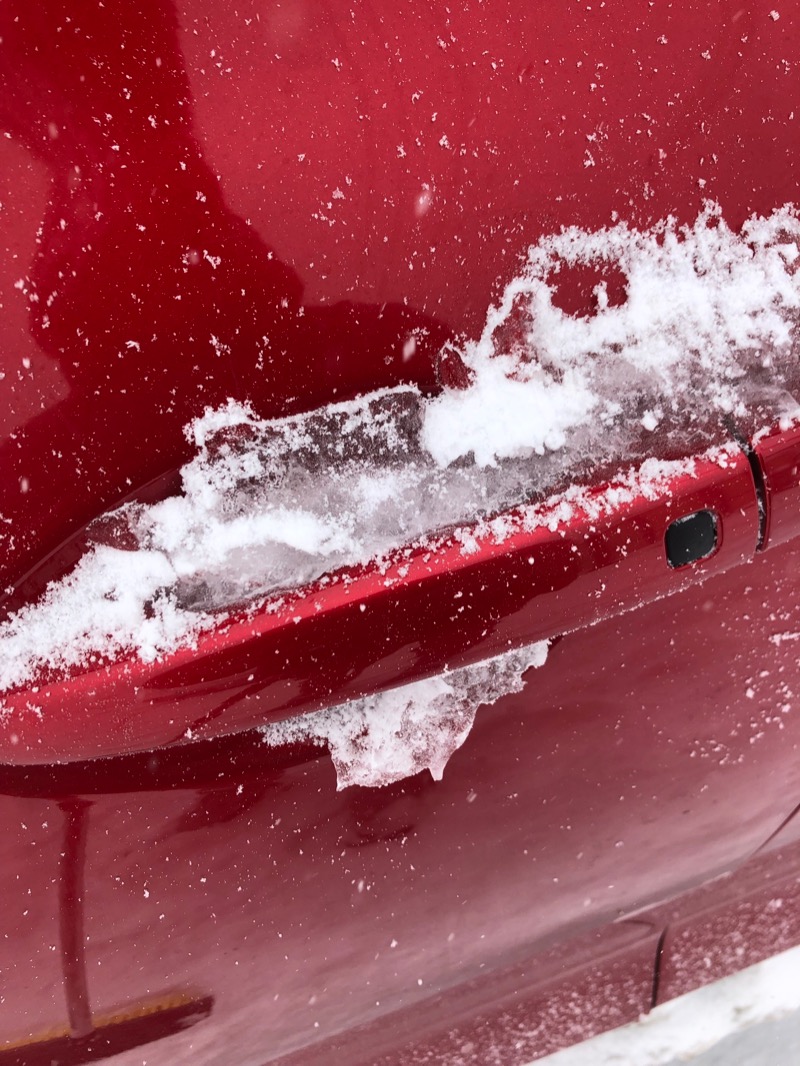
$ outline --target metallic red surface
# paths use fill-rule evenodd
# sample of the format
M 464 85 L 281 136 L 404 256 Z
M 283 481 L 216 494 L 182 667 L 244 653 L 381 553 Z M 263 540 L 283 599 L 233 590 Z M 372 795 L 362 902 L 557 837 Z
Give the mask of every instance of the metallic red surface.
M 657 994 L 660 1003 L 726 976 L 800 943 L 800 849 L 796 846 L 787 850 L 755 857 L 734 877 L 726 876 L 697 890 L 653 918 L 662 917 L 668 928 L 662 947 Z
M 491 1045 L 510 1065 L 587 1035 L 592 1027 L 569 1011 L 576 1001 L 604 1026 L 636 1016 L 652 999 L 661 923 L 676 925 L 662 952 L 659 997 L 698 983 L 700 962 L 682 946 L 701 925 L 716 946 L 727 936 L 690 894 L 682 911 L 643 911 L 739 867 L 771 838 L 800 802 L 795 638 L 800 625 L 790 437 L 759 442 L 769 510 L 769 551 L 757 554 L 755 486 L 744 458 L 673 483 L 674 501 L 638 499 L 592 530 L 580 514 L 561 534 L 519 532 L 465 560 L 451 548 L 412 562 L 411 579 L 386 589 L 374 573 L 299 594 L 289 613 L 258 616 L 210 635 L 196 654 L 148 671 L 127 662 L 50 687 L 42 719 L 31 710 L 4 721 L 0 777 L 0 888 L 4 979 L 0 1042 L 24 1039 L 91 1017 L 162 995 L 208 1005 L 193 1027 L 146 1046 L 149 1066 L 343 1062 L 484 1061 Z M 406 379 L 434 388 L 433 358 L 446 337 L 479 330 L 486 308 L 531 242 L 561 225 L 693 219 L 706 196 L 718 201 L 732 226 L 797 196 L 798 26 L 758 5 L 545 4 L 323 3 L 74 3 L 6 1 L 0 8 L 0 234 L 0 403 L 1 575 L 10 609 L 71 564 L 65 545 L 92 518 L 131 493 L 164 494 L 187 450 L 181 427 L 205 405 L 233 396 L 274 415 Z M 336 791 L 331 760 L 317 749 L 267 750 L 254 735 L 212 736 L 486 656 L 513 643 L 565 633 L 522 692 L 484 709 L 438 785 L 424 774 L 386 789 Z M 722 515 L 723 539 L 717 555 L 682 572 L 665 567 L 662 535 L 670 518 L 709 505 Z M 568 310 L 587 311 L 596 277 L 559 278 L 559 298 Z M 761 923 L 760 953 L 796 937 L 795 925 Z M 66 882 L 64 834 L 76 802 L 86 801 Z M 472 593 L 472 619 L 451 616 L 453 592 Z M 761 891 L 748 872 L 722 908 Z M 80 759 L 150 746 L 158 750 L 104 761 Z M 133 1048 L 114 1059 L 121 1066 L 139 1066 L 146 1051 Z M 212 739 L 167 749 L 190 728 Z M 410 362 L 401 356 L 412 330 L 420 341 Z M 277 680 L 269 657 L 291 663 Z M 761 874 L 780 868 L 767 852 Z
M 772 427 L 771 431 L 758 439 L 754 451 L 763 478 L 767 520 L 763 541 L 764 548 L 791 540 L 800 533 L 800 425 L 785 426 L 777 425 Z
M 668 599 L 563 638 L 522 692 L 480 712 L 473 732 L 436 785 L 425 774 L 387 789 L 337 791 L 328 756 L 299 748 L 270 752 L 248 734 L 126 760 L 0 770 L 3 859 L 0 875 L 15 977 L 0 1016 L 6 1040 L 56 1023 L 66 1015 L 57 946 L 57 882 L 62 844 L 61 797 L 79 794 L 92 801 L 88 822 L 85 921 L 90 995 L 96 1012 L 164 992 L 214 994 L 216 1006 L 209 1021 L 147 1049 L 148 1063 L 167 1066 L 184 1054 L 212 1063 L 259 1063 L 289 1053 L 325 1060 L 320 1041 L 345 1041 L 344 1030 L 376 1021 L 382 1032 L 381 1054 L 414 1039 L 412 1021 L 430 1026 L 429 1001 L 485 975 L 474 994 L 476 1018 L 510 993 L 503 974 L 519 966 L 542 1003 L 556 1002 L 562 978 L 545 959 L 564 955 L 580 985 L 582 952 L 567 946 L 578 935 L 593 966 L 592 932 L 701 882 L 741 865 L 787 817 L 800 788 L 794 703 L 775 709 L 776 694 L 792 678 L 794 651 L 771 640 L 778 626 L 800 629 L 797 550 L 788 544 Z M 640 1009 L 627 981 L 639 972 L 639 1003 L 652 993 L 635 961 L 646 948 L 654 957 L 658 926 L 649 923 L 630 944 L 629 969 L 601 995 L 628 1005 L 615 1019 Z M 376 1036 L 370 1033 L 360 1061 L 355 1037 L 351 1061 L 370 1062 Z M 785 589 L 784 618 L 773 618 L 775 589 Z
M 395 1066 L 422 1061 L 450 1064 L 466 1061 L 520 1064 L 638 1018 L 651 1008 L 653 966 L 658 946 L 658 929 L 644 921 L 617 923 L 558 945 L 483 978 L 476 977 L 392 1018 L 389 1027 L 384 1019 L 280 1060 L 282 1066 L 308 1066 L 321 1060 L 334 1066 L 373 1063 L 380 1066 Z

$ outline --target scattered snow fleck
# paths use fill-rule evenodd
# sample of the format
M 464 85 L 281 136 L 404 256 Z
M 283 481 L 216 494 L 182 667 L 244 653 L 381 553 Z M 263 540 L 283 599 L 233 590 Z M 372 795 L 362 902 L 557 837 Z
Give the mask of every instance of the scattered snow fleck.
M 784 632 L 782 633 L 775 634 L 769 638 L 771 643 L 772 643 L 776 646 L 780 646 L 783 642 L 800 640 L 800 633 L 796 632 Z
M 464 742 L 472 726 L 478 707 L 495 703 L 505 695 L 521 691 L 525 684 L 524 675 L 528 669 L 543 666 L 547 655 L 547 642 L 541 642 L 473 665 L 310 714 L 260 728 L 265 742 L 273 746 L 298 742 L 319 741 L 327 744 L 337 773 L 337 790 L 353 785 L 382 787 L 428 768 L 435 780 L 441 780 L 447 761 Z

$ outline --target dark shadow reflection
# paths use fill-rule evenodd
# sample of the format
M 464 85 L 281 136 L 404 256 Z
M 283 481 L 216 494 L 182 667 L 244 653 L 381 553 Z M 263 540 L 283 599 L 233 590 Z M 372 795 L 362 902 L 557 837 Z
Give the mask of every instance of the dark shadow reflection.
M 0 9 L 0 125 L 47 167 L 52 181 L 48 206 L 24 287 L 29 302 L 30 330 L 43 351 L 56 360 L 70 390 L 67 398 L 34 418 L 0 447 L 0 481 L 6 533 L 0 549 L 0 582 L 8 588 L 94 516 L 186 459 L 189 449 L 182 429 L 195 414 L 230 397 L 250 400 L 261 414 L 281 415 L 405 380 L 433 387 L 433 355 L 447 338 L 447 330 L 431 319 L 401 305 L 304 306 L 302 279 L 267 247 L 255 231 L 229 210 L 192 130 L 192 103 L 173 4 L 163 0 L 142 7 L 120 0 L 65 6 L 54 0 L 34 4 L 8 0 Z M 402 346 L 416 330 L 417 354 L 405 362 Z

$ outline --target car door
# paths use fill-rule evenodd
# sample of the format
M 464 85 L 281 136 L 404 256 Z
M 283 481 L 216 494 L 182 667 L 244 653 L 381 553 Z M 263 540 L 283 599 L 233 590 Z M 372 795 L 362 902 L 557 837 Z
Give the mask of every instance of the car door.
M 360 1062 L 520 1062 L 639 1015 L 651 1005 L 663 928 L 651 907 L 738 868 L 780 827 L 799 801 L 793 753 L 796 434 L 786 416 L 792 377 L 781 364 L 780 392 L 768 366 L 733 382 L 730 409 L 674 424 L 643 406 L 623 449 L 609 450 L 615 422 L 560 467 L 549 444 L 522 469 L 505 455 L 518 494 L 396 543 L 378 559 L 349 557 L 222 609 L 168 650 L 87 645 L 72 661 L 54 659 L 64 629 L 22 627 L 88 556 L 114 553 L 138 585 L 150 580 L 135 522 L 176 506 L 182 467 L 251 458 L 313 424 L 315 449 L 302 470 L 310 493 L 338 463 L 317 460 L 348 437 L 337 404 L 355 403 L 363 427 L 408 425 L 442 396 L 472 395 L 465 337 L 476 337 L 530 248 L 568 224 L 591 234 L 622 219 L 638 234 L 668 218 L 736 233 L 753 213 L 766 217 L 794 195 L 797 37 L 786 20 L 756 8 L 664 11 L 631 1 L 620 15 L 592 9 L 408 6 L 231 8 L 199 3 L 154 5 L 148 18 L 119 4 L 67 16 L 46 6 L 4 9 L 4 313 L 5 427 L 2 462 L 7 690 L 0 722 L 5 972 L 0 1028 L 7 1062 L 98 1059 L 173 1063 Z M 551 304 L 577 323 L 626 301 L 622 262 L 559 259 Z M 64 599 L 57 625 L 103 614 L 115 591 Z M 519 355 L 520 327 L 511 304 L 492 336 Z M 208 407 L 225 414 L 193 440 L 183 430 Z M 398 700 L 415 728 L 381 739 Z M 273 491 L 306 445 L 281 450 Z M 205 611 L 209 574 L 200 568 L 190 593 Z M 152 596 L 138 602 L 138 639 L 154 616 Z M 722 213 L 701 215 L 710 196 Z

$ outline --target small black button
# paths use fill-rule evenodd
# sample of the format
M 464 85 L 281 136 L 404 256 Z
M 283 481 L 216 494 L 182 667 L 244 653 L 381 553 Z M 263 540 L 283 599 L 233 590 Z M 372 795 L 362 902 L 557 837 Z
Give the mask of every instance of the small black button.
M 713 511 L 701 510 L 678 519 L 671 523 L 666 532 L 665 541 L 667 560 L 671 567 L 678 568 L 709 556 L 716 548 L 718 536 L 718 517 Z

